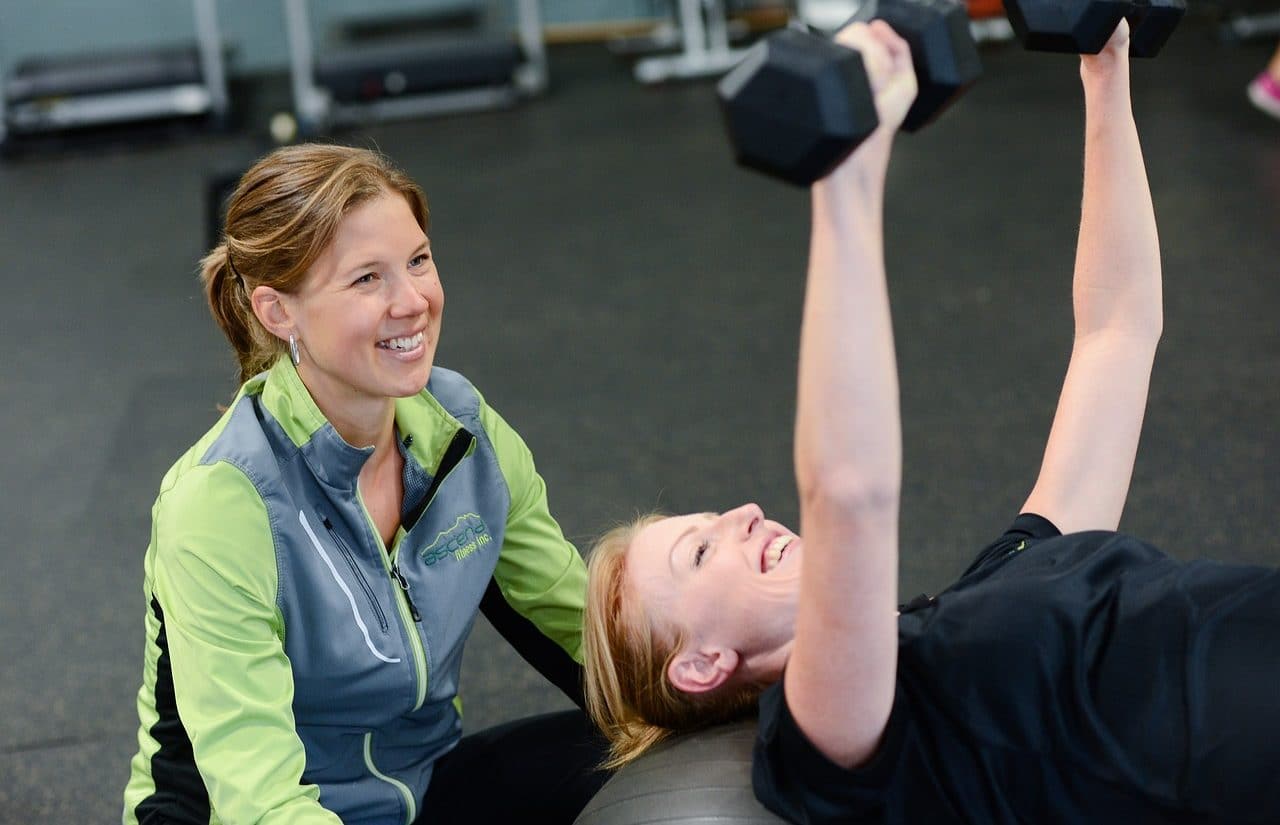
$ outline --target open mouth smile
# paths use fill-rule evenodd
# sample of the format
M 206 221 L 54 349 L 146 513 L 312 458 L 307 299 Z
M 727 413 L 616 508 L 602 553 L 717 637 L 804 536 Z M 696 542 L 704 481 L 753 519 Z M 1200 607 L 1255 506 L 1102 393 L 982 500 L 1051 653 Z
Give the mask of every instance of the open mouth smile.
M 781 561 L 785 552 L 796 536 L 784 534 L 776 537 L 766 546 L 761 558 L 761 573 L 767 573 L 776 568 Z
M 376 344 L 378 348 L 388 350 L 395 353 L 409 353 L 418 349 L 422 346 L 425 339 L 425 333 L 420 331 L 412 336 L 391 338 L 380 341 Z

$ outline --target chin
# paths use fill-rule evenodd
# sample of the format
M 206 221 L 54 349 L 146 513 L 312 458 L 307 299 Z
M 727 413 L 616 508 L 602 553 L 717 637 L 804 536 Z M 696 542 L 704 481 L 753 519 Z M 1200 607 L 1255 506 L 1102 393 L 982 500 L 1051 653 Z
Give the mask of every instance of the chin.
M 391 376 L 384 382 L 383 387 L 387 396 L 400 398 L 412 396 L 418 393 L 426 386 L 431 374 L 433 363 L 431 359 L 425 359 L 422 363 L 414 365 L 413 369 L 407 371 L 400 375 Z
M 416 395 L 424 389 L 427 383 L 429 376 L 429 371 L 420 381 L 406 382 L 397 382 L 395 386 L 388 386 L 384 394 L 390 397 L 397 398 L 406 398 Z

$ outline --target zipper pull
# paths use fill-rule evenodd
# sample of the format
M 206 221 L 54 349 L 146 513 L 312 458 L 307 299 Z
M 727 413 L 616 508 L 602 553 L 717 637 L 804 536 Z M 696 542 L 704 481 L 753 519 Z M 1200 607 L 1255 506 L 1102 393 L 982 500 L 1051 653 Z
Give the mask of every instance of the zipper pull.
M 413 602 L 410 593 L 410 586 L 407 580 L 399 570 L 397 566 L 392 565 L 390 569 L 393 577 L 403 592 L 412 617 L 415 622 L 421 623 L 421 617 Z

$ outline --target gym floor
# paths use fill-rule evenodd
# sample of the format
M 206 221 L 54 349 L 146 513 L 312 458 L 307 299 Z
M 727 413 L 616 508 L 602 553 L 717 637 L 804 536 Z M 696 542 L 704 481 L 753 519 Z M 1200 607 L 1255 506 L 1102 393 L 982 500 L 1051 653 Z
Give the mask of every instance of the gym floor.
M 423 184 L 433 204 L 433 240 L 449 302 L 438 362 L 466 373 L 527 439 L 549 484 L 551 507 L 578 546 L 635 511 L 727 508 L 750 499 L 791 525 L 797 513 L 790 461 L 797 334 L 807 240 L 807 194 L 732 166 L 708 81 L 645 89 L 600 45 L 553 48 L 551 93 L 511 110 L 382 125 L 338 138 L 384 149 Z M 153 496 L 165 468 L 210 425 L 233 391 L 234 362 L 204 306 L 193 271 L 206 243 L 204 179 L 263 150 L 258 138 L 242 133 L 149 145 L 39 155 L 0 165 L 0 269 L 9 273 L 0 327 L 0 423 L 4 434 L 0 510 L 6 540 L 0 598 L 0 823 L 116 822 L 134 739 L 142 650 L 141 566 Z M 901 580 L 903 597 L 943 588 L 1014 515 L 1033 482 L 1071 343 L 1070 281 L 1081 188 L 1082 109 L 1075 59 L 999 45 L 984 48 L 985 78 L 931 129 L 899 140 L 888 183 L 887 253 L 900 363 L 905 452 Z M 1280 362 L 1280 126 L 1249 107 L 1243 90 L 1275 43 L 1224 44 L 1210 19 L 1188 19 L 1159 60 L 1134 65 L 1134 97 L 1164 248 L 1166 324 L 1124 528 L 1180 555 L 1279 564 Z M 465 663 L 464 698 L 470 729 L 568 704 L 518 660 L 487 626 L 477 626 Z

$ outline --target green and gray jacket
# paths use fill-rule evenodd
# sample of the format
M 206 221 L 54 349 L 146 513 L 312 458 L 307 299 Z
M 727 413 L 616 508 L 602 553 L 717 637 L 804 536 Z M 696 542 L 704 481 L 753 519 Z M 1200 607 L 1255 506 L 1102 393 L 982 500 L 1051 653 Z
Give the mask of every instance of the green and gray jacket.
M 436 367 L 424 392 L 396 401 L 396 426 L 404 459 L 405 512 L 393 545 L 385 548 L 356 489 L 359 471 L 372 450 L 349 446 L 322 415 L 287 358 L 245 384 L 219 422 L 168 471 L 154 506 L 151 539 L 145 558 L 146 644 L 143 685 L 138 696 L 140 746 L 125 793 L 123 822 L 303 823 L 411 823 L 431 777 L 433 763 L 461 738 L 458 681 L 463 647 L 482 600 L 511 614 L 499 628 L 551 649 L 574 673 L 581 658 L 581 625 L 586 579 L 584 563 L 548 512 L 544 484 L 523 441 L 459 374 Z M 561 686 L 572 693 L 575 679 L 561 669 Z

